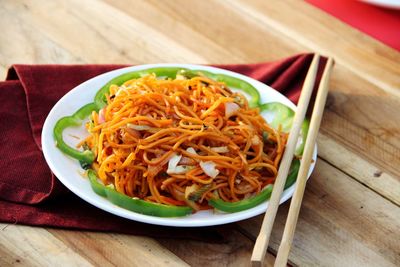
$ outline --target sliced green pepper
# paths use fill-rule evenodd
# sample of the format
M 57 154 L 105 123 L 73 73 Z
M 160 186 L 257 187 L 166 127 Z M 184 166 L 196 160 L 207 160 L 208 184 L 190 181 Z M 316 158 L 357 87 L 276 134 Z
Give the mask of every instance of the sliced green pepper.
M 109 92 L 109 86 L 113 85 L 121 86 L 125 82 L 132 79 L 136 79 L 146 75 L 154 73 L 158 77 L 166 77 L 171 79 L 175 78 L 178 71 L 183 70 L 183 68 L 175 67 L 162 67 L 158 68 L 153 68 L 126 73 L 118 76 L 114 78 L 107 83 L 97 92 L 95 96 L 94 101 L 99 109 L 103 108 L 106 104 L 105 94 Z
M 53 131 L 53 134 L 56 141 L 56 145 L 61 151 L 70 156 L 78 160 L 82 163 L 91 164 L 95 157 L 93 152 L 89 150 L 80 151 L 71 147 L 64 142 L 63 136 L 63 132 L 65 128 L 81 125 L 82 121 L 90 115 L 93 110 L 96 110 L 96 106 L 93 102 L 84 106 L 77 111 L 71 116 L 64 117 L 57 121 Z
M 219 82 L 223 82 L 229 87 L 238 89 L 243 91 L 251 96 L 251 98 L 249 101 L 249 107 L 258 107 L 260 104 L 260 95 L 257 89 L 249 83 L 245 81 L 238 78 L 223 74 L 218 74 L 203 70 L 192 70 L 184 69 L 184 73 L 181 73 L 190 78 L 195 77 L 200 75 L 204 75 L 209 78 Z
M 230 213 L 237 212 L 252 208 L 260 204 L 270 198 L 273 189 L 273 185 L 269 185 L 264 188 L 262 192 L 255 196 L 250 198 L 235 202 L 226 202 L 221 199 L 211 199 L 208 203 L 213 207 L 219 210 Z M 292 162 L 290 171 L 285 184 L 285 189 L 291 186 L 296 180 L 300 165 L 300 160 L 296 159 L 292 161 Z
M 270 103 L 265 103 L 259 106 L 262 115 L 273 118 L 270 124 L 274 129 L 278 129 L 280 124 L 282 128 L 282 131 L 287 133 L 290 131 L 293 121 L 295 112 L 287 106 L 278 102 L 272 102 Z M 302 155 L 308 131 L 309 126 L 309 122 L 306 118 L 302 125 L 300 133 L 301 140 L 300 144 L 296 148 L 295 155 Z
M 131 79 L 139 78 L 145 75 L 152 73 L 156 74 L 157 77 L 175 78 L 179 72 L 184 75 L 188 77 L 195 77 L 200 75 L 204 75 L 212 79 L 220 82 L 224 82 L 227 86 L 239 89 L 245 92 L 251 96 L 251 98 L 249 101 L 249 106 L 254 107 L 259 106 L 260 96 L 258 90 L 254 88 L 251 84 L 243 80 L 230 76 L 223 74 L 216 74 L 208 71 L 200 70 L 191 70 L 183 68 L 175 67 L 161 67 L 159 68 L 154 68 L 126 73 L 116 77 L 103 86 L 97 93 L 94 100 L 96 104 L 99 109 L 106 105 L 106 101 L 104 95 L 108 92 L 110 85 L 114 84 L 120 86 L 125 82 Z
M 93 191 L 98 194 L 106 198 L 114 204 L 120 207 L 139 213 L 152 216 L 163 217 L 178 217 L 185 216 L 192 213 L 193 211 L 190 207 L 184 206 L 173 206 L 155 203 L 150 202 L 135 198 L 132 198 L 126 195 L 120 193 L 115 190 L 103 185 L 98 182 L 96 174 L 94 170 L 88 170 L 88 175 Z
M 109 90 L 110 85 L 115 84 L 119 86 L 128 80 L 138 78 L 148 74 L 153 73 L 160 77 L 176 78 L 175 77 L 178 71 L 183 69 L 176 67 L 170 67 L 166 68 L 154 68 L 132 72 L 123 74 L 111 80 L 97 92 L 94 98 L 94 103 L 91 103 L 84 106 L 77 111 L 71 116 L 64 117 L 57 121 L 53 131 L 54 138 L 55 138 L 57 147 L 66 154 L 78 160 L 81 164 L 81 166 L 85 168 L 93 162 L 95 157 L 93 152 L 89 150 L 80 151 L 71 147 L 64 142 L 63 137 L 63 132 L 65 128 L 81 125 L 82 121 L 90 115 L 92 111 L 98 111 L 106 105 L 105 95 Z

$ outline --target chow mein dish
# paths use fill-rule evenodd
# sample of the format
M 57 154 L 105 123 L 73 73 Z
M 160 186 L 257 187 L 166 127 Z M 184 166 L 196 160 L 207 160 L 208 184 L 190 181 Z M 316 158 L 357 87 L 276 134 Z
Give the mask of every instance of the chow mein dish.
M 77 145 L 80 154 L 90 153 L 91 159 L 86 161 L 80 158 L 83 168 L 89 169 L 89 175 L 94 191 L 120 206 L 141 213 L 158 216 L 180 216 L 201 210 L 216 209 L 228 212 L 235 212 L 255 206 L 268 198 L 277 175 L 279 164 L 283 154 L 288 134 L 282 131 L 281 126 L 273 127 L 261 116 L 259 107 L 250 107 L 247 98 L 241 93 L 232 91 L 225 82 L 217 81 L 200 73 L 194 74 L 185 70 L 177 72 L 174 78 L 160 77 L 151 72 L 116 84 L 108 84 L 102 99 L 103 104 L 87 108 L 86 113 L 90 114 L 86 127 L 89 135 Z M 296 175 L 296 165 L 292 168 L 292 176 Z M 67 146 L 62 142 L 58 142 L 60 148 Z

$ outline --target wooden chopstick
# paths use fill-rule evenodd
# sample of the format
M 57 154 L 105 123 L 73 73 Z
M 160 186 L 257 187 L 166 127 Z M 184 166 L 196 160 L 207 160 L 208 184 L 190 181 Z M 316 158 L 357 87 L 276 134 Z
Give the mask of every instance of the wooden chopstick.
M 328 93 L 328 84 L 333 63 L 332 58 L 329 58 L 326 64 L 322 78 L 320 82 L 312 115 L 308 134 L 306 140 L 304 151 L 302 156 L 300 169 L 297 177 L 295 191 L 291 201 L 290 207 L 287 218 L 281 243 L 277 255 L 275 266 L 286 266 L 295 230 L 305 188 L 308 174 L 317 137 Z
M 280 199 L 293 157 L 299 134 L 307 109 L 313 89 L 318 68 L 319 59 L 319 55 L 315 54 L 308 71 L 302 90 L 295 115 L 293 121 L 284 153 L 280 165 L 278 172 L 278 175 L 275 181 L 270 201 L 264 217 L 262 225 L 253 250 L 251 261 L 253 266 L 261 266 L 264 260 L 265 255 L 273 225 L 279 205 Z

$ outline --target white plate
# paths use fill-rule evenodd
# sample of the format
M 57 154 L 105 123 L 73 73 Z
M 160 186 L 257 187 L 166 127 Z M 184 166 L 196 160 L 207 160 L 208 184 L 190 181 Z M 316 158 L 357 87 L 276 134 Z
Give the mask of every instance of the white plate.
M 267 207 L 266 202 L 253 208 L 243 211 L 235 213 L 226 213 L 211 211 L 202 211 L 185 217 L 173 218 L 163 218 L 139 214 L 116 206 L 106 199 L 98 195 L 91 189 L 89 181 L 79 174 L 83 172 L 77 160 L 65 155 L 55 146 L 55 142 L 53 138 L 53 129 L 55 124 L 61 117 L 70 115 L 85 104 L 92 102 L 95 94 L 103 85 L 113 78 L 124 73 L 156 67 L 179 67 L 191 69 L 201 69 L 212 72 L 226 74 L 247 81 L 260 91 L 262 103 L 271 102 L 280 102 L 294 109 L 297 108 L 293 103 L 280 93 L 260 82 L 245 76 L 229 71 L 212 67 L 183 64 L 153 64 L 149 65 L 134 66 L 116 70 L 97 76 L 79 85 L 69 92 L 59 100 L 50 112 L 44 124 L 42 132 L 42 147 L 45 158 L 50 168 L 59 180 L 70 190 L 84 200 L 99 208 L 119 216 L 129 219 L 146 223 L 153 224 L 170 226 L 189 227 L 206 226 L 224 224 L 249 218 L 264 213 Z M 64 139 L 70 143 L 77 143 L 78 140 L 71 135 L 83 137 L 86 136 L 84 127 L 67 129 L 64 133 Z M 294 185 L 284 191 L 280 202 L 282 203 L 291 197 L 294 191 Z M 309 177 L 313 169 L 316 159 L 316 148 L 313 156 L 314 162 L 309 171 Z
M 396 9 L 400 9 L 400 0 L 361 0 L 359 1 L 365 2 L 370 4 L 379 6 L 387 8 Z

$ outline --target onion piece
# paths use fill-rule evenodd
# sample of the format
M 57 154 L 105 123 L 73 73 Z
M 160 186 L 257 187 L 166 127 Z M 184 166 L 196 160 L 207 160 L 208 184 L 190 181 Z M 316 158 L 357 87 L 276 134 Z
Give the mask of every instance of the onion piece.
M 191 199 L 189 197 L 190 195 L 195 192 L 199 189 L 199 185 L 195 184 L 190 185 L 192 186 L 187 186 L 185 189 L 185 198 L 192 201 L 197 201 L 193 199 Z
M 156 133 L 161 130 L 163 129 L 161 128 L 153 127 L 146 125 L 139 125 L 128 123 L 127 126 L 127 128 L 132 129 L 138 131 L 148 131 L 150 133 Z
M 258 135 L 254 135 L 251 140 L 252 141 L 252 145 L 259 145 L 260 143 L 260 137 L 259 139 Z
M 210 150 L 211 150 L 218 153 L 228 153 L 229 151 L 228 147 L 226 146 L 222 146 L 220 147 L 211 147 Z
M 170 174 L 176 173 L 175 172 L 175 170 L 178 164 L 182 157 L 182 155 L 179 155 L 175 154 L 169 159 L 167 173 Z
M 151 130 L 149 129 L 153 128 L 147 125 L 138 125 L 129 123 L 128 122 L 127 127 L 138 131 Z
M 213 161 L 209 161 L 203 162 L 205 161 L 200 161 L 200 166 L 204 172 L 204 173 L 210 177 L 214 178 L 219 174 L 219 170 L 217 168 L 216 170 L 216 165 Z
M 98 123 L 101 124 L 105 122 L 105 115 L 104 113 L 105 111 L 103 107 L 99 112 Z
M 164 128 L 160 128 L 152 127 L 146 131 L 150 132 L 148 133 L 153 133 L 153 134 L 158 132 L 159 131 L 163 129 Z
M 127 88 L 123 85 L 121 85 L 118 89 L 115 94 L 115 96 L 119 96 L 122 92 L 125 92 L 126 94 L 126 90 Z
M 240 106 L 238 104 L 231 102 L 226 102 L 225 105 L 225 116 L 229 118 L 231 116 L 235 113 L 240 109 Z
M 188 152 L 192 154 L 198 155 L 194 148 L 193 147 L 189 147 L 185 150 Z
M 184 75 L 180 74 L 177 74 L 176 76 L 176 80 L 187 80 L 187 79 Z
M 185 198 L 190 201 L 196 201 L 200 200 L 204 193 L 208 191 L 212 186 L 212 184 L 201 185 L 201 186 L 197 184 L 192 184 L 192 185 L 185 188 Z
M 200 206 L 194 201 L 190 199 L 189 198 L 190 194 L 197 190 L 198 186 L 199 185 L 194 184 L 191 186 L 189 186 L 185 188 L 185 193 L 184 200 L 188 206 L 192 207 L 194 210 L 198 211 L 200 210 Z

